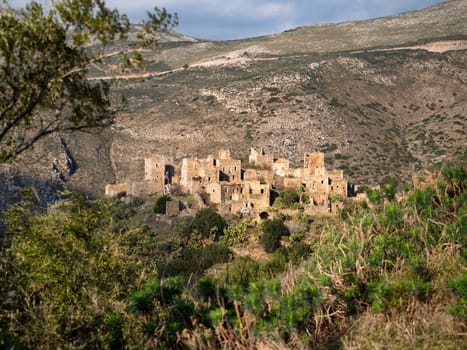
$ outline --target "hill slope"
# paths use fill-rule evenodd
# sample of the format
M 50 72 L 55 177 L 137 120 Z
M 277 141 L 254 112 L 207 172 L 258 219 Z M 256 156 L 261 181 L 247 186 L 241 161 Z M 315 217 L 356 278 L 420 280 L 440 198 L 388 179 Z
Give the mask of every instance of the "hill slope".
M 212 57 L 225 55 L 237 51 L 242 52 L 247 51 L 251 48 L 259 48 L 261 52 L 277 55 L 288 55 L 310 53 L 336 53 L 346 51 L 404 46 L 442 39 L 464 37 L 467 33 L 467 6 L 464 0 L 452 0 L 425 9 L 383 18 L 361 21 L 305 26 L 273 35 L 247 39 L 218 42 L 188 40 L 184 37 L 180 38 L 176 43 L 173 39 L 163 46 L 163 50 L 160 60 L 174 69 L 186 64 L 191 65 L 200 61 L 212 59 Z
M 134 75 L 115 84 L 114 92 L 128 96 L 129 108 L 121 113 L 115 126 L 104 135 L 60 135 L 48 139 L 18 161 L 18 176 L 22 175 L 26 182 L 33 173 L 35 181 L 68 185 L 93 194 L 102 193 L 105 183 L 124 180 L 140 172 L 142 158 L 158 153 L 177 159 L 187 156 L 201 156 L 216 152 L 219 147 L 229 147 L 235 157 L 245 157 L 251 146 L 262 147 L 278 156 L 287 157 L 298 165 L 305 151 L 320 150 L 325 152 L 328 165 L 345 170 L 351 180 L 361 183 L 375 183 L 388 176 L 402 180 L 408 178 L 417 168 L 440 164 L 448 160 L 466 160 L 467 100 L 466 78 L 467 2 L 454 0 L 422 10 L 375 20 L 303 27 L 271 36 L 224 42 L 208 42 L 175 34 L 161 38 L 162 52 L 146 52 L 147 70 L 143 75 Z M 3 174 L 17 174 L 11 166 Z M 73 169 L 68 168 L 70 156 L 75 164 Z M 115 46 L 132 44 L 130 39 Z M 60 171 L 51 170 L 56 162 Z M 16 187 L 10 180 L 8 189 Z

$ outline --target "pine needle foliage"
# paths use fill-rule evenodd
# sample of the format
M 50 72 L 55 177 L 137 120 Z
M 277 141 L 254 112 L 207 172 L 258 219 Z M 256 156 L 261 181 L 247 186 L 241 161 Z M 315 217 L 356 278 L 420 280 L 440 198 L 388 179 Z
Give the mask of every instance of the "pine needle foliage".
M 219 242 L 210 248 L 193 246 L 181 236 L 182 246 L 172 241 L 173 248 L 163 245 L 171 258 L 193 254 L 191 261 L 226 250 L 224 274 L 206 273 L 207 266 L 195 273 L 187 274 L 174 269 L 172 274 L 159 275 L 153 261 L 158 261 L 159 250 L 149 247 L 143 231 L 124 223 L 132 213 L 121 216 L 121 204 L 85 200 L 80 197 L 72 197 L 48 213 L 39 209 L 33 197 L 9 209 L 3 216 L 8 230 L 2 238 L 0 265 L 1 286 L 0 343 L 3 348 L 122 349 L 161 348 L 232 349 L 381 348 L 461 348 L 465 344 L 467 232 L 467 171 L 461 166 L 445 167 L 435 181 L 394 195 L 390 188 L 371 193 L 371 199 L 367 206 L 355 205 L 346 209 L 346 222 L 338 227 L 328 225 L 308 249 L 302 245 L 278 248 L 266 261 L 259 261 L 250 256 L 231 259 L 231 252 Z M 207 249 L 202 255 L 193 255 L 196 249 Z

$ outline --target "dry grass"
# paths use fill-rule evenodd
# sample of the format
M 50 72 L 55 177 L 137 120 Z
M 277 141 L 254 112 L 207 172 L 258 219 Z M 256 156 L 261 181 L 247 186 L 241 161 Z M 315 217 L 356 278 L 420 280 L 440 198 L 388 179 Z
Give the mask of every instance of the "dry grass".
M 351 328 L 341 338 L 344 350 L 366 349 L 465 349 L 466 339 L 467 334 L 453 318 L 443 311 L 428 305 L 414 303 L 412 313 L 396 313 L 391 315 L 377 314 L 367 312 L 356 319 Z

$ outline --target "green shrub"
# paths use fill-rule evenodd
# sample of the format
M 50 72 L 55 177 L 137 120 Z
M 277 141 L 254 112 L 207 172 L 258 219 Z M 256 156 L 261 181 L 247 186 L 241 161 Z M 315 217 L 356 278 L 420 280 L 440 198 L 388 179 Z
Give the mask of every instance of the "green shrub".
M 273 278 L 279 273 L 284 272 L 285 268 L 288 261 L 288 250 L 284 247 L 280 246 L 279 248 L 274 251 L 270 259 L 266 262 L 261 265 L 261 275 L 267 278 Z
M 377 204 L 381 202 L 382 196 L 380 191 L 369 188 L 367 188 L 366 191 L 367 196 L 369 201 L 374 204 Z
M 280 99 L 277 97 L 272 97 L 270 98 L 265 102 L 270 103 L 275 103 L 280 102 Z
M 201 249 L 201 254 L 200 259 L 203 261 L 202 266 L 206 268 L 210 267 L 216 263 L 220 263 L 227 262 L 231 259 L 232 255 L 231 250 L 223 245 L 218 243 L 214 243 L 206 246 Z
M 281 220 L 276 219 L 274 220 L 268 220 L 263 223 L 263 234 L 261 237 L 261 243 L 266 252 L 271 253 L 275 251 L 275 250 L 281 246 L 280 241 L 282 236 L 286 236 L 290 234 L 287 228 Z
M 181 258 L 174 258 L 162 263 L 158 266 L 158 270 L 159 276 L 164 277 L 181 275 L 185 275 L 191 273 L 192 269 L 197 266 L 194 266 L 188 261 Z
M 295 265 L 299 265 L 303 260 L 307 259 L 311 252 L 311 246 L 304 242 L 298 242 L 287 248 L 288 259 L 291 263 Z
M 157 199 L 154 208 L 154 213 L 159 214 L 166 214 L 166 203 L 171 200 L 170 196 L 166 195 L 163 195 Z
M 216 299 L 217 293 L 217 288 L 215 280 L 212 277 L 208 276 L 203 276 L 197 281 L 196 286 L 195 295 L 203 301 L 206 302 L 210 300 L 214 301 Z
M 448 307 L 448 312 L 452 315 L 463 320 L 467 320 L 467 273 L 462 274 L 464 275 L 452 280 L 448 284 L 448 286 L 451 291 L 457 298 L 457 302 L 451 303 Z
M 250 257 L 238 257 L 230 264 L 221 279 L 230 284 L 236 284 L 245 285 L 252 281 L 257 280 L 260 276 L 260 263 Z
M 135 208 L 139 207 L 145 203 L 145 202 L 142 198 L 138 197 L 134 197 L 130 202 L 128 205 L 131 208 Z
M 225 228 L 227 227 L 227 224 L 223 217 L 214 210 L 210 208 L 203 208 L 194 216 L 187 217 L 177 224 L 175 230 L 184 238 L 188 240 L 194 236 L 198 236 L 202 239 L 209 239 L 218 240 L 223 233 Z
M 248 237 L 247 234 L 247 224 L 243 222 L 241 222 L 237 224 L 233 224 L 227 225 L 229 226 L 224 229 L 224 234 L 222 237 L 221 241 L 228 246 L 236 245 L 246 241 Z
M 218 243 L 214 243 L 203 247 L 194 247 L 188 246 L 183 249 L 181 256 L 171 259 L 166 262 L 159 265 L 159 275 L 163 277 L 181 275 L 186 276 L 192 274 L 198 275 L 203 273 L 207 269 L 217 263 L 221 263 L 229 261 L 231 259 L 232 253 L 228 247 Z
M 396 188 L 394 184 L 392 183 L 384 183 L 382 186 L 384 197 L 391 201 L 394 200 L 396 192 Z
M 295 191 L 288 189 L 287 189 L 278 193 L 278 197 L 274 199 L 274 207 L 281 208 L 291 208 L 298 209 L 300 206 L 300 194 Z
M 447 167 L 442 170 L 442 175 L 447 184 L 446 189 L 447 194 L 452 197 L 454 196 L 458 196 L 464 193 L 467 187 L 467 171 L 462 167 L 458 165 Z
M 131 292 L 146 279 L 151 279 L 155 275 L 151 260 L 132 247 L 140 245 L 138 230 L 128 231 L 123 224 L 118 230 L 114 230 L 114 214 L 112 210 L 119 211 L 123 203 L 117 203 L 118 208 L 112 208 L 107 201 L 90 201 L 78 194 L 71 194 L 66 201 L 49 213 L 39 213 L 37 203 L 27 200 L 21 202 L 2 213 L 6 231 L 0 236 L 0 294 L 3 298 L 0 310 L 0 348 L 23 348 L 72 348 L 79 344 L 83 348 L 107 348 L 109 343 L 122 343 L 121 325 L 122 319 L 118 316 L 131 300 Z M 148 304 L 152 297 L 151 292 L 145 292 L 134 296 L 138 308 L 148 313 L 151 308 Z

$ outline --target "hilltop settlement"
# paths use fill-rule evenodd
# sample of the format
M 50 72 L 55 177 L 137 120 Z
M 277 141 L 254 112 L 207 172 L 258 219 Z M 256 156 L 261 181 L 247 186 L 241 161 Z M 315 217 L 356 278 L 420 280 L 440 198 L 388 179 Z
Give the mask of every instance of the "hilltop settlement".
M 336 213 L 343 204 L 343 199 L 356 197 L 356 188 L 345 179 L 342 170 L 329 170 L 325 168 L 324 154 L 319 152 L 304 153 L 303 168 L 290 168 L 289 160 L 282 158 L 275 158 L 273 154 L 266 154 L 263 149 L 257 150 L 252 147 L 249 156 L 249 163 L 243 168 L 240 159 L 232 159 L 229 150 L 220 150 L 216 157 L 211 155 L 204 159 L 192 158 L 184 158 L 180 165 L 171 164 L 165 156 L 155 156 L 144 159 L 144 178 L 138 181 L 129 179 L 122 183 L 105 185 L 105 196 L 115 196 L 121 193 L 125 193 L 130 196 L 141 196 L 157 194 L 169 194 L 175 186 L 185 193 L 202 196 L 208 204 L 216 206 L 221 214 L 236 213 L 264 218 L 268 217 L 267 209 L 274 204 L 276 190 L 293 190 L 300 194 L 300 201 L 305 198 L 302 204 L 305 212 L 309 214 L 326 213 Z M 169 203 L 167 207 L 167 213 L 171 215 L 177 215 L 179 204 Z

